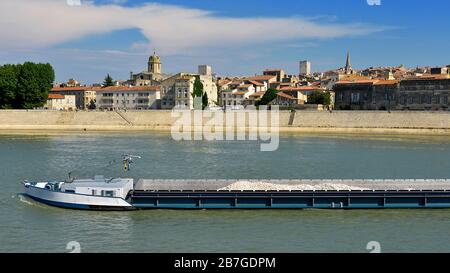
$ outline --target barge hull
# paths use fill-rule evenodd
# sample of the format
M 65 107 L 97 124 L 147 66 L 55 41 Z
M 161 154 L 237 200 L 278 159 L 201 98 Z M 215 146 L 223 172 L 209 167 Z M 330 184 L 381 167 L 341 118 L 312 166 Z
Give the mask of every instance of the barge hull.
M 402 190 L 346 191 L 219 191 L 197 191 L 193 190 L 183 191 L 134 191 L 131 197 L 131 202 L 134 207 L 138 209 L 391 209 L 412 208 L 416 209 L 421 208 L 450 208 L 450 191 L 446 190 L 416 190 L 412 191 Z

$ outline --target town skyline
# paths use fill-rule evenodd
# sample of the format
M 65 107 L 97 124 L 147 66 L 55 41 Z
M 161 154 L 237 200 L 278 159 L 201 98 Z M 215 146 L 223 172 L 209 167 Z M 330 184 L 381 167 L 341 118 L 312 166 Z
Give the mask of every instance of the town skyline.
M 174 0 L 152 1 L 81 1 L 82 6 L 68 6 L 65 0 L 47 0 L 38 2 L 27 0 L 15 1 L 7 0 L 0 3 L 4 23 L 15 23 L 15 32 L 5 28 L 0 33 L 4 38 L 0 47 L 0 64 L 29 61 L 51 63 L 55 68 L 57 82 L 63 82 L 70 78 L 74 78 L 86 84 L 98 83 L 108 73 L 118 80 L 127 80 L 131 71 L 137 73 L 145 69 L 145 59 L 156 50 L 164 60 L 164 73 L 195 72 L 198 64 L 210 64 L 218 75 L 227 76 L 252 75 L 268 68 L 282 68 L 289 74 L 298 74 L 298 60 L 311 60 L 313 72 L 333 70 L 344 66 L 346 52 L 350 50 L 354 69 L 404 65 L 410 68 L 418 66 L 447 66 L 450 62 L 445 56 L 447 39 L 436 26 L 442 25 L 445 12 L 450 6 L 447 1 L 433 1 L 427 4 L 402 1 L 382 1 L 382 6 L 371 6 L 362 0 L 356 0 L 334 3 L 319 1 L 285 1 L 276 7 L 269 1 L 241 1 L 239 8 L 227 1 L 186 1 Z M 7 9 L 11 5 L 23 5 L 23 9 Z M 87 18 L 96 18 L 96 24 L 91 24 Z M 19 22 L 17 18 L 28 18 Z M 48 18 L 41 21 L 43 15 Z M 130 19 L 130 14 L 137 18 Z

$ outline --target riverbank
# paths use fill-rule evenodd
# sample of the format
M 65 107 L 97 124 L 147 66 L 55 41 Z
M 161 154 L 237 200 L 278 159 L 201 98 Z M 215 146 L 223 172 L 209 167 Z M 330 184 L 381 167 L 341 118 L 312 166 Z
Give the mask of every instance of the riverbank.
M 450 112 L 402 112 L 360 111 L 336 111 L 332 112 L 312 111 L 298 111 L 294 113 L 287 111 L 279 111 L 279 130 L 283 133 L 343 134 L 382 134 L 425 135 L 450 135 Z M 171 111 L 158 110 L 152 111 L 128 111 L 124 112 L 112 111 L 108 112 L 94 111 L 90 112 L 84 111 L 75 112 L 32 110 L 0 110 L 0 132 L 29 131 L 124 131 L 153 131 L 170 132 L 178 118 L 173 116 Z M 223 112 L 215 112 L 216 115 L 223 115 Z M 207 124 L 208 120 L 204 119 L 202 124 Z M 235 125 L 233 129 L 242 129 Z

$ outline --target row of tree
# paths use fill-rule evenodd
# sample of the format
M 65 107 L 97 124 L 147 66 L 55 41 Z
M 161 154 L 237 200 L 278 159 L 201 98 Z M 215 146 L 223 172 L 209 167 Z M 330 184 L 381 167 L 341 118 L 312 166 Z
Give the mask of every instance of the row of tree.
M 50 64 L 34 63 L 30 62 L 26 62 L 23 64 L 7 64 L 0 67 L 0 109 L 31 109 L 43 106 L 46 102 L 50 90 L 55 79 L 55 74 L 54 70 Z
M 328 92 L 323 92 L 317 91 L 308 96 L 308 104 L 321 104 L 327 106 L 331 105 L 331 94 Z M 256 102 L 257 106 L 262 105 L 269 105 L 277 96 L 278 90 L 274 89 L 270 89 L 266 91 L 266 92 L 261 99 L 261 100 Z

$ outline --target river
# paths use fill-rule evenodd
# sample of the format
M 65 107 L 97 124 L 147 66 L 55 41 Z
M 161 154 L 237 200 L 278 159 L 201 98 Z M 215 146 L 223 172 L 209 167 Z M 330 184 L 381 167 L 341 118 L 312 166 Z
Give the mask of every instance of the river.
M 189 141 L 176 142 L 167 133 L 105 133 L 88 133 L 8 134 L 0 135 L 0 203 L 0 252 L 68 252 L 66 247 L 69 242 L 78 242 L 82 252 L 367 252 L 367 242 L 375 241 L 379 243 L 383 252 L 450 252 L 450 210 L 288 210 L 272 211 L 268 210 L 216 211 L 211 210 L 189 211 L 163 210 L 123 212 L 94 212 L 58 209 L 39 204 L 22 196 L 21 180 L 64 179 L 69 171 L 80 177 L 102 174 L 109 176 L 124 176 L 120 167 L 107 167 L 110 160 L 119 160 L 123 153 L 142 155 L 127 175 L 134 178 L 249 179 L 270 178 L 274 179 L 365 178 L 450 178 L 450 138 L 438 137 L 315 135 L 282 135 L 278 151 L 261 153 L 259 143 L 238 141 L 227 142 Z

